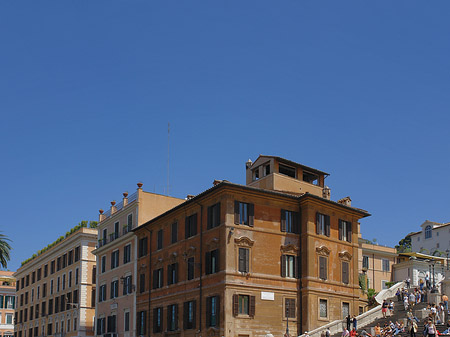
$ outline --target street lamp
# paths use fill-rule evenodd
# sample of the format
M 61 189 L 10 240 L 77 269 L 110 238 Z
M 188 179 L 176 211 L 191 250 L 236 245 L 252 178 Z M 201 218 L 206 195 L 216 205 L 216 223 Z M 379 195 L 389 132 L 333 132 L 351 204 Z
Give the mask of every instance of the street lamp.
M 436 289 L 435 282 L 435 268 L 436 260 L 435 260 L 432 258 L 431 260 L 427 260 L 430 264 L 430 272 L 432 272 L 432 286 L 431 293 L 436 293 L 439 291 Z
M 289 301 L 287 301 L 286 306 L 286 313 L 287 323 L 285 337 L 290 337 L 289 332 L 289 328 L 288 324 L 289 318 L 289 303 L 290 305 Z

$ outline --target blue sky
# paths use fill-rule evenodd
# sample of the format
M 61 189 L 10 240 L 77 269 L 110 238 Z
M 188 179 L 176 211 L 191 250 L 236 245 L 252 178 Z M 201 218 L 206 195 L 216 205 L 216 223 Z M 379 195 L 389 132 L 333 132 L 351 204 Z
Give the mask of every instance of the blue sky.
M 333 201 L 349 195 L 354 206 L 368 210 L 373 216 L 360 222 L 364 237 L 392 246 L 427 219 L 440 222 L 450 221 L 448 211 L 450 183 L 449 175 L 450 39 L 449 2 L 389 1 L 209 1 L 125 1 L 1 2 L 0 7 L 0 177 L 2 214 L 0 229 L 14 241 L 10 270 L 18 269 L 21 262 L 83 220 L 97 220 L 99 208 L 107 209 L 111 200 L 120 200 L 122 191 L 134 192 L 137 181 L 143 181 L 145 190 L 165 194 L 167 177 L 167 122 L 171 123 L 170 146 L 170 195 L 180 197 L 198 193 L 210 187 L 215 178 L 245 184 L 245 161 L 261 154 L 277 155 L 331 173 L 326 182 L 331 188 Z

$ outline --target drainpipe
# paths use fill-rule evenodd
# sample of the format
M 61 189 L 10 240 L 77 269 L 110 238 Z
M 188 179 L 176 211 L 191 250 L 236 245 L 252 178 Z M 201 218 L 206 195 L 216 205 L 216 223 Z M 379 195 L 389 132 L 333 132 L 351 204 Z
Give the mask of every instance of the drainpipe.
M 152 286 L 151 288 L 152 272 L 151 265 L 152 245 L 152 235 L 153 231 L 148 229 L 149 228 L 144 227 L 149 233 L 150 234 L 149 241 L 150 239 L 149 246 L 149 256 L 148 261 L 149 279 L 148 283 L 149 287 L 148 292 L 148 318 L 149 318 L 147 323 L 148 327 L 148 336 L 150 337 L 151 335 L 151 326 L 150 322 L 151 312 L 151 292 Z M 137 285 L 137 281 L 136 279 L 136 283 Z
M 203 292 L 202 285 L 203 263 L 202 264 L 203 258 L 203 205 L 196 201 L 194 202 L 200 206 L 200 269 L 199 290 L 199 297 L 200 295 L 199 302 L 199 327 L 198 332 L 202 332 L 202 300 Z

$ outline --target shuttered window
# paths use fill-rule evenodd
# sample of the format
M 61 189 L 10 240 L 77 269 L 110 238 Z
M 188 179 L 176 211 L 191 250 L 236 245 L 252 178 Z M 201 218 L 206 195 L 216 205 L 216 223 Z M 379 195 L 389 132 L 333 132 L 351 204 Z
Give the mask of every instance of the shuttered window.
M 299 232 L 299 223 L 300 217 L 298 212 L 295 212 L 281 209 L 281 231 L 283 232 L 294 233 L 298 234 Z
M 298 272 L 299 268 L 298 267 L 298 258 L 297 256 L 289 255 L 282 255 L 281 260 L 281 276 L 284 277 L 298 278 L 299 276 Z
M 206 274 L 210 274 L 217 273 L 219 270 L 219 251 L 218 249 L 205 253 L 205 270 Z
M 210 229 L 216 227 L 220 225 L 220 203 L 217 203 L 213 205 L 209 207 L 208 206 L 207 215 L 207 229 Z
M 185 237 L 186 239 L 190 237 L 195 236 L 197 233 L 197 213 L 194 214 L 185 218 Z
M 206 326 L 209 327 L 215 327 L 219 326 L 220 308 L 220 297 L 218 296 L 212 296 L 207 298 L 206 303 Z
M 153 310 L 153 332 L 156 333 L 162 332 L 163 327 L 163 323 L 162 314 L 163 309 L 162 307 L 158 307 Z
M 253 204 L 236 201 L 235 202 L 235 224 L 247 225 L 248 226 L 253 227 L 254 225 L 254 206 Z
M 344 261 L 342 261 L 342 281 L 344 284 L 348 284 L 349 282 L 349 263 Z
M 178 330 L 178 305 L 176 304 L 172 304 L 174 305 L 169 305 L 167 308 L 167 326 L 168 324 L 167 330 L 169 331 L 173 331 Z
M 168 274 L 168 279 L 167 284 L 169 285 L 176 284 L 178 281 L 178 263 L 173 263 L 175 264 L 168 265 L 168 270 L 167 268 Z
M 247 248 L 239 248 L 239 261 L 238 270 L 239 272 L 248 273 L 249 271 L 249 254 L 250 250 Z
M 184 330 L 191 329 L 195 329 L 196 323 L 196 301 L 189 301 L 184 303 L 183 320 L 183 326 Z
M 328 260 L 327 258 L 323 256 L 319 256 L 319 278 L 323 280 L 327 280 L 327 264 Z
M 140 311 L 138 312 L 137 327 L 137 333 L 140 335 L 145 335 L 146 333 L 146 311 Z
M 245 295 L 244 295 L 237 294 L 233 295 L 233 314 L 234 316 L 243 315 L 248 315 L 248 316 L 253 318 L 255 315 L 256 303 L 255 296 Z
M 192 280 L 195 276 L 195 268 L 194 270 L 195 265 L 195 261 L 194 257 L 189 257 L 187 261 L 187 280 Z
M 316 234 L 330 236 L 330 217 L 327 215 L 319 213 L 316 213 Z
M 352 230 L 352 226 L 351 222 L 346 221 L 342 220 L 339 220 L 339 239 L 345 241 L 351 242 Z

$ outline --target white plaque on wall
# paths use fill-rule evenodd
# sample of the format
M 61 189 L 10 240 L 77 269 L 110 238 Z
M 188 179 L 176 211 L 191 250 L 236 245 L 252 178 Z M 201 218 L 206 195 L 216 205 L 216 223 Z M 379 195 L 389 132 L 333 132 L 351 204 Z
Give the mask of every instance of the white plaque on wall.
M 274 301 L 274 293 L 272 292 L 261 292 L 261 300 L 267 300 Z

